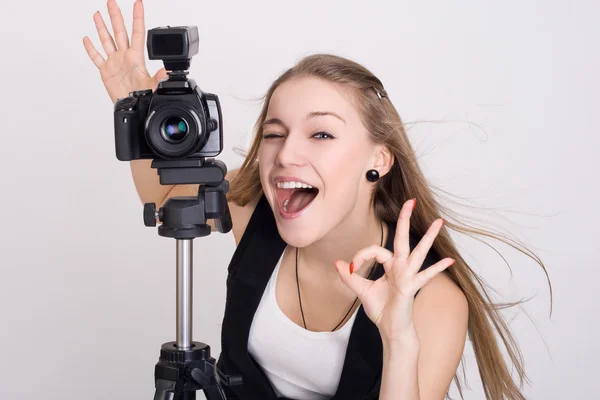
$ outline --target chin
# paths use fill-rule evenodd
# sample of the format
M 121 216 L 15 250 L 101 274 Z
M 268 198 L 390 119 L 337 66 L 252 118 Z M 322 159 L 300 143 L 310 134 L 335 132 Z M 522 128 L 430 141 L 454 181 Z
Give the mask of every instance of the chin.
M 311 232 L 307 232 L 304 235 L 302 232 L 287 230 L 283 230 L 278 227 L 279 233 L 282 239 L 289 245 L 296 248 L 302 248 L 307 247 L 314 243 L 317 239 L 314 230 Z

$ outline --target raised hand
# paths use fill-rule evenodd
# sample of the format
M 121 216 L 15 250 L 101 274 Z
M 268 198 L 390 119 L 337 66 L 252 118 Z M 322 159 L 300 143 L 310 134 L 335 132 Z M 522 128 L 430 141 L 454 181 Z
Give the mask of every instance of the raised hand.
M 352 261 L 355 270 L 369 260 L 375 259 L 384 266 L 385 274 L 376 281 L 372 281 L 350 272 L 348 263 L 338 259 L 335 264 L 343 282 L 354 291 L 361 301 L 366 314 L 377 326 L 383 340 L 390 342 L 401 340 L 404 335 L 414 333 L 412 314 L 413 302 L 416 292 L 435 276 L 454 263 L 453 259 L 446 257 L 423 271 L 419 272 L 426 256 L 443 224 L 442 218 L 435 220 L 411 254 L 410 251 L 409 238 L 410 218 L 414 204 L 412 200 L 408 200 L 401 209 L 394 239 L 394 253 L 385 248 L 375 245 L 362 249 L 355 254 Z
M 107 5 L 111 23 L 114 30 L 114 38 L 110 33 L 99 12 L 95 13 L 93 17 L 102 46 L 106 54 L 106 58 L 97 50 L 87 35 L 83 39 L 83 44 L 90 58 L 98 69 L 105 87 L 113 103 L 119 98 L 127 97 L 131 91 L 145 89 L 155 89 L 160 81 L 167 78 L 166 70 L 162 67 L 153 77 L 149 74 L 145 62 L 145 42 L 146 32 L 144 24 L 144 10 L 142 0 L 137 0 L 134 4 L 131 44 L 129 40 L 121 11 L 115 0 L 108 0 Z

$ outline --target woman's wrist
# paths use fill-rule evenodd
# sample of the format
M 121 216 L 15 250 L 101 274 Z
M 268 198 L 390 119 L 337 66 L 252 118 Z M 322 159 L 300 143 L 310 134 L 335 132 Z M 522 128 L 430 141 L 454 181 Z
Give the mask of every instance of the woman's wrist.
M 412 330 L 407 332 L 406 332 L 393 339 L 383 338 L 382 340 L 384 361 L 386 357 L 391 361 L 397 357 L 403 357 L 410 356 L 410 354 L 418 355 L 420 344 L 416 331 Z

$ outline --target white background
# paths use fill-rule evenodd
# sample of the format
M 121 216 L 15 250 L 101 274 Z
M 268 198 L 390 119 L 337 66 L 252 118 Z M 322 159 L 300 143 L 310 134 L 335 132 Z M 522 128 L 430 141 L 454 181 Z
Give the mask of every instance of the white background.
M 219 94 L 223 106 L 226 146 L 220 158 L 232 169 L 242 164 L 232 147 L 248 145 L 260 104 L 253 100 L 264 93 L 272 81 L 302 56 L 315 52 L 331 52 L 362 62 L 382 80 L 405 122 L 425 120 L 408 131 L 430 183 L 458 196 L 460 203 L 484 208 L 473 212 L 462 206 L 456 210 L 486 220 L 486 228 L 503 227 L 523 241 L 546 262 L 554 289 L 554 308 L 551 318 L 546 278 L 538 264 L 507 246 L 491 241 L 510 263 L 514 275 L 492 249 L 462 235 L 456 238 L 473 268 L 508 301 L 534 297 L 522 308 L 506 312 L 524 355 L 531 384 L 524 389 L 530 399 L 598 399 L 598 257 L 598 166 L 600 90 L 599 3 L 594 1 L 417 2 L 413 1 L 170 1 L 146 0 L 146 28 L 165 25 L 198 25 L 201 49 L 192 62 L 191 75 L 203 90 Z M 99 9 L 109 25 L 105 1 L 3 1 L 0 19 L 0 127 L 1 224 L 0 241 L 0 399 L 151 399 L 154 394 L 153 374 L 161 343 L 175 339 L 175 243 L 142 224 L 142 206 L 135 191 L 128 164 L 115 159 L 112 106 L 97 71 L 84 50 L 81 38 L 88 34 L 100 50 L 92 16 Z M 194 241 L 194 340 L 210 343 L 215 359 L 220 352 L 220 326 L 224 308 L 226 267 L 234 250 L 233 235 L 216 234 Z M 484 398 L 470 346 L 466 348 L 468 399 Z M 120 1 L 130 33 L 133 1 Z M 162 65 L 154 60 L 149 65 L 152 73 Z

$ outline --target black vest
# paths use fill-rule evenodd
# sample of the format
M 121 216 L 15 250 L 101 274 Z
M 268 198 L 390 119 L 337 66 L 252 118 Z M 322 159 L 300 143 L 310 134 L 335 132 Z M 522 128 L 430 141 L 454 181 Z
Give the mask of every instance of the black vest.
M 286 398 L 278 398 L 272 386 L 260 366 L 248 351 L 248 339 L 252 321 L 267 284 L 278 261 L 287 245 L 279 235 L 273 213 L 268 202 L 263 194 L 256 207 L 228 267 L 226 302 L 221 336 L 222 350 L 216 366 L 226 375 L 241 375 L 243 384 L 224 388 L 227 399 L 254 400 L 273 400 Z M 382 343 L 378 329 L 360 306 L 352 328 L 338 388 L 333 400 L 370 399 L 378 399 L 381 380 L 382 364 Z M 385 247 L 392 252 L 396 223 L 388 224 L 389 232 Z M 432 248 L 421 269 L 425 269 L 439 260 Z M 384 272 L 383 265 L 377 264 L 372 280 L 380 278 Z M 418 244 L 419 238 L 411 231 L 409 242 L 411 250 Z

